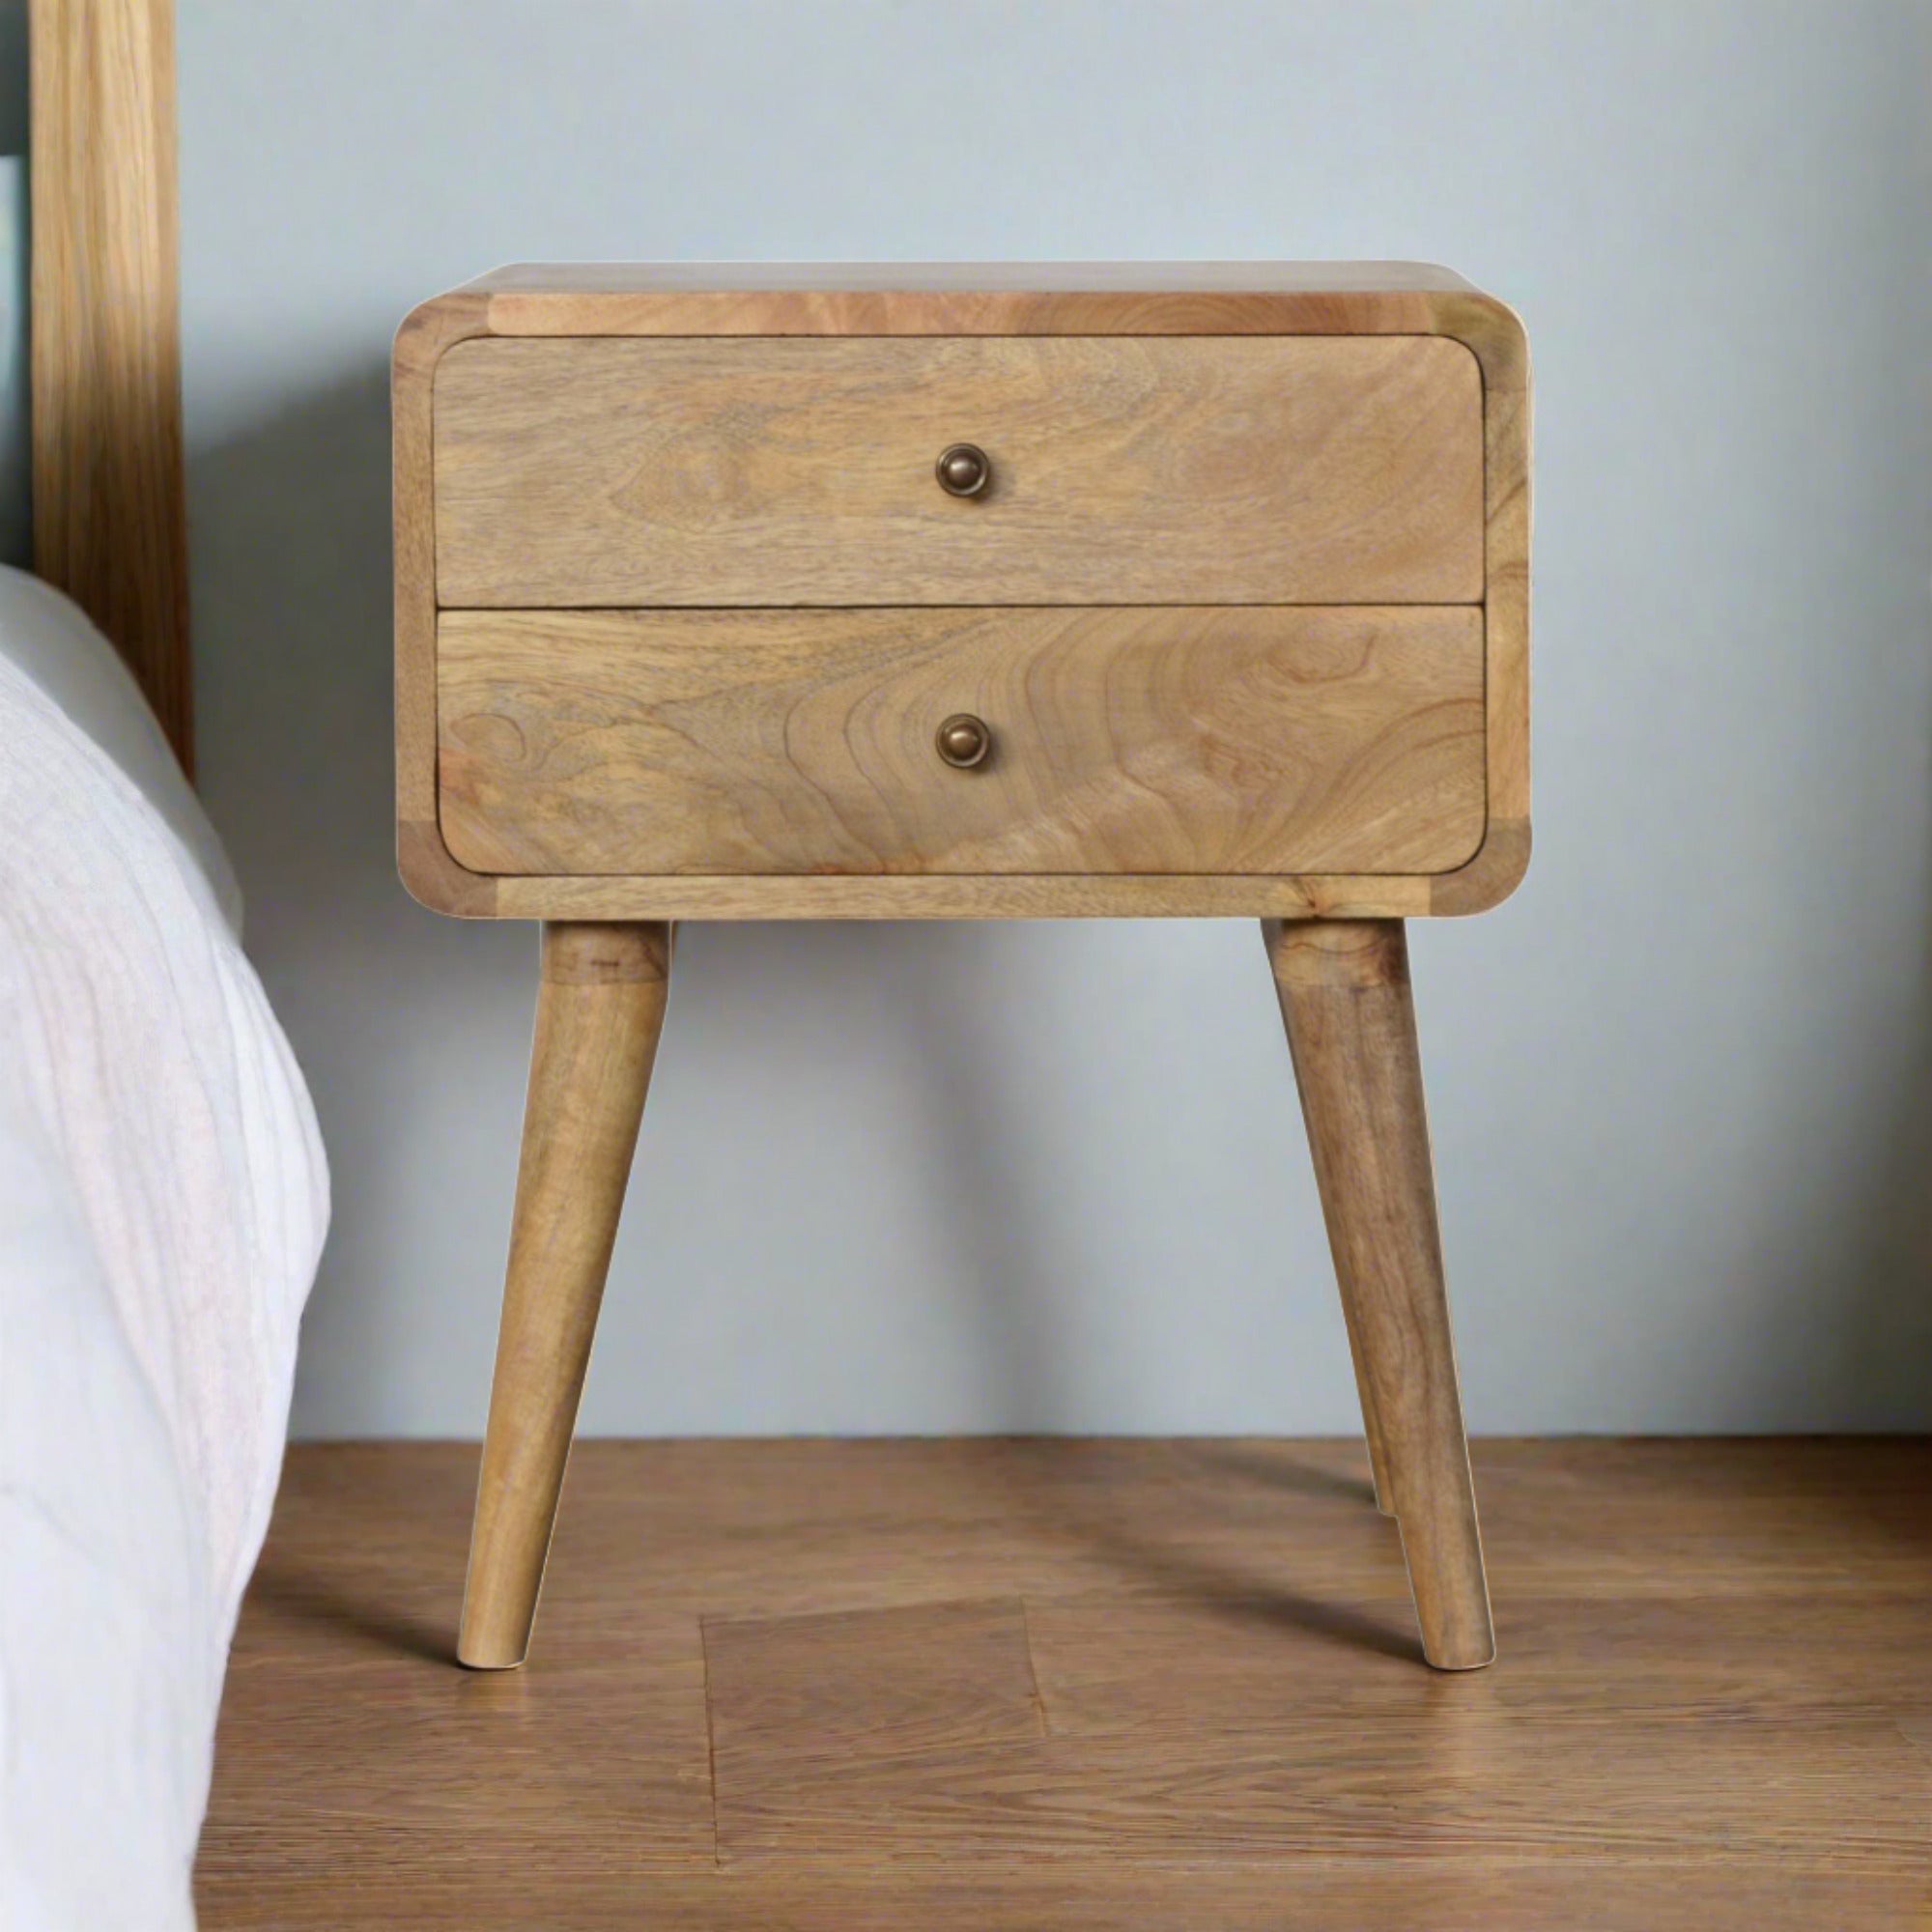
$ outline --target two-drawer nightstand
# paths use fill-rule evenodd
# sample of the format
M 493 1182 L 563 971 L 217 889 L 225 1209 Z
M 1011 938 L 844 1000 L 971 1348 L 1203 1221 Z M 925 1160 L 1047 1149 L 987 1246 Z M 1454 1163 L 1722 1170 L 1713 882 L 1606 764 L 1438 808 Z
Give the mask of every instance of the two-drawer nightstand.
M 399 332 L 394 362 L 400 861 L 412 892 L 451 915 L 543 920 L 542 976 L 511 1252 L 459 1650 L 469 1665 L 512 1666 L 525 1657 L 667 992 L 675 920 L 1249 915 L 1264 922 L 1341 1286 L 1380 1505 L 1398 1519 L 1428 1660 L 1449 1669 L 1487 1663 L 1494 1650 L 1443 1283 L 1403 921 L 1488 908 L 1514 889 L 1528 860 L 1528 389 L 1524 337 L 1511 311 L 1446 271 L 1405 264 L 972 268 L 517 267 L 418 308 Z

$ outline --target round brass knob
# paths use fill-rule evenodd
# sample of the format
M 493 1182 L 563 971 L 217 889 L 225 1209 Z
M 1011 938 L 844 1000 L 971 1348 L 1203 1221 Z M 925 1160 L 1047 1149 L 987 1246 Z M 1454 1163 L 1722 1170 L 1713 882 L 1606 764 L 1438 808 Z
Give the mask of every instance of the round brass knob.
M 950 494 L 962 497 L 977 496 L 986 488 L 991 474 L 990 461 L 982 450 L 975 445 L 963 442 L 951 445 L 941 453 L 936 465 L 936 475 L 942 487 Z
M 979 765 L 987 757 L 992 746 L 992 735 L 987 725 L 980 719 L 969 714 L 953 714 L 941 723 L 936 735 L 936 748 L 941 758 L 954 768 L 969 769 Z

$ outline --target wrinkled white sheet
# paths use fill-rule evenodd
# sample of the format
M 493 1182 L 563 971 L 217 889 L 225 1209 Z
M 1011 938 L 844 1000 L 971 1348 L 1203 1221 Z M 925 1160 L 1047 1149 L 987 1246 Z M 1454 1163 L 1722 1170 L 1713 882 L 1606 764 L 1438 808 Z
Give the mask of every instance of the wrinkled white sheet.
M 188 1873 L 207 1794 L 214 1719 L 239 1600 L 262 1541 L 279 1469 L 300 1316 L 327 1221 L 327 1173 L 305 1086 L 202 861 L 110 755 L 7 651 L 8 585 L 0 584 L 0 1925 L 12 1932 L 102 1932 L 192 1925 Z

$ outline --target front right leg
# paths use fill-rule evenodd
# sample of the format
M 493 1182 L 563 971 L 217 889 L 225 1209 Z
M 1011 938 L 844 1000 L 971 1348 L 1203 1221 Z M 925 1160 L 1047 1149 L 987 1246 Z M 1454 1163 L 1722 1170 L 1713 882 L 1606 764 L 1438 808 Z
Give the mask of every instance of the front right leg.
M 1492 1661 L 1494 1640 L 1448 1311 L 1405 929 L 1400 921 L 1271 922 L 1264 929 L 1287 1029 L 1376 1459 L 1378 1496 L 1398 1519 L 1427 1660 L 1440 1669 L 1469 1669 Z

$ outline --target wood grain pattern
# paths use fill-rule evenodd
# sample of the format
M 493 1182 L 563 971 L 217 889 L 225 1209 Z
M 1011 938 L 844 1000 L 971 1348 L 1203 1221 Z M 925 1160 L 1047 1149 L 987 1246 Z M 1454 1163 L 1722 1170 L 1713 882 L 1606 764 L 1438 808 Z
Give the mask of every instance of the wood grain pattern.
M 1474 357 L 1441 337 L 753 339 L 750 338 L 492 340 L 461 343 L 440 361 L 435 399 L 439 598 L 445 607 L 1176 603 L 1463 603 L 1482 597 L 1482 385 Z M 963 440 L 986 450 L 992 481 L 970 499 L 949 496 L 932 473 L 940 451 Z
M 436 733 L 435 488 L 433 455 L 433 387 L 436 363 L 448 347 L 482 328 L 486 305 L 481 298 L 451 296 L 422 306 L 404 321 L 393 344 L 391 370 L 392 474 L 395 588 L 395 686 L 399 870 L 409 889 L 426 903 L 456 911 L 466 893 L 478 915 L 487 916 L 495 885 L 488 880 L 473 880 L 449 859 L 437 829 Z
M 587 1363 L 667 1003 L 671 935 L 665 925 L 548 924 L 543 928 L 541 980 L 508 1269 L 486 1439 L 480 1469 L 459 1647 L 460 1662 L 479 1669 L 521 1664 L 527 1650 Z
M 1438 1668 L 1462 1670 L 1490 1663 L 1495 1648 L 1444 1285 L 1432 1163 L 1405 935 L 1400 922 L 1270 923 L 1264 933 L 1290 1043 L 1372 1438 L 1378 1443 L 1378 1478 L 1401 1528 L 1426 1656 Z
M 228 1679 L 197 1889 L 205 1932 L 618 1926 L 1032 1932 L 1038 1927 L 1411 1932 L 1476 1922 L 1507 1932 L 1864 1932 L 1912 1924 L 1927 1899 L 1932 1761 L 1906 1734 L 1926 1705 L 1922 1663 L 1932 1578 L 1932 1444 L 1923 1440 L 1476 1443 L 1492 1566 L 1505 1579 L 1505 1655 L 1493 1670 L 1446 1679 L 1416 1668 L 1398 1536 L 1371 1508 L 1360 1443 L 980 1440 L 581 1443 L 530 1670 L 477 1678 L 447 1667 L 473 1445 L 296 1445 Z
M 1460 871 L 1437 878 L 1431 887 L 1430 912 L 1449 916 L 1485 911 L 1509 895 L 1526 872 L 1530 852 L 1529 696 L 1530 402 L 1525 353 L 1493 355 L 1485 364 L 1485 511 L 1489 830 L 1483 849 Z
M 30 17 L 32 250 L 31 423 L 35 573 L 73 597 L 120 650 L 190 777 L 193 759 L 181 398 L 174 8 L 171 0 L 32 0 Z
M 1462 865 L 1484 838 L 1483 620 L 1475 609 L 1215 610 L 602 612 L 449 612 L 440 622 L 440 824 L 460 863 L 488 873 L 1436 873 Z M 993 754 L 970 772 L 948 767 L 933 748 L 938 724 L 956 712 L 979 715 L 993 732 Z
M 1397 295 L 1417 291 L 1478 295 L 1468 280 L 1442 265 L 1406 261 L 1218 261 L 1058 260 L 992 262 L 927 261 L 527 262 L 499 265 L 463 285 L 462 293 L 496 298 L 526 295 L 553 303 L 601 297 L 700 295 L 868 298 L 883 292 L 930 299 L 952 294 L 980 300 L 1065 294 L 1155 296 L 1176 294 Z
M 512 264 L 476 278 L 443 298 L 482 304 L 487 332 L 510 336 L 982 335 L 1446 334 L 1467 342 L 1491 375 L 1520 381 L 1520 331 L 1509 310 L 1448 269 L 1406 262 L 1247 262 L 1225 263 Z
M 399 332 L 395 364 L 399 854 L 406 883 L 426 905 L 463 917 L 626 919 L 1107 917 L 1168 916 L 1401 917 L 1479 912 L 1513 892 L 1528 862 L 1528 363 L 1521 327 L 1507 307 L 1445 271 L 1411 264 L 1122 265 L 708 267 L 650 265 L 512 268 L 419 306 Z M 1481 366 L 1484 403 L 1485 666 L 1489 824 L 1483 844 L 1466 866 L 1440 875 L 1353 874 L 1260 879 L 1124 875 L 1102 877 L 522 877 L 480 873 L 461 866 L 445 847 L 437 816 L 435 515 L 431 453 L 435 367 L 448 348 L 478 336 L 636 335 L 1439 336 L 1465 345 Z
M 1031 1656 L 1025 1606 L 1017 1597 L 801 1616 L 706 1621 L 704 1636 L 713 1775 L 721 1826 L 730 1817 L 733 1842 L 719 1845 L 725 1859 L 759 1848 L 755 1818 L 777 1796 L 781 1803 L 836 1766 L 867 1762 L 883 1767 L 915 1753 L 993 1750 L 1037 1743 L 1046 1729 Z
M 1431 910 L 1431 881 L 1382 875 L 1299 875 L 1291 878 L 1159 875 L 921 875 L 608 878 L 483 878 L 491 916 L 502 918 L 575 917 L 607 908 L 611 918 L 764 920 L 1248 917 L 1256 910 L 1286 918 L 1378 916 L 1391 906 L 1418 916 Z M 469 894 L 480 877 L 447 862 L 436 888 Z
M 1918 1880 L 1896 1872 L 1846 1874 L 1813 1851 L 1802 1867 L 1788 1859 L 1714 1859 L 1706 1867 L 1585 1854 L 1496 1856 L 1477 1864 L 1451 1852 L 1420 1852 L 1374 1873 L 1358 1860 L 1283 1864 L 1180 1859 L 1105 1869 L 1095 1858 L 981 1859 L 878 1869 L 854 1860 L 800 1861 L 703 1875 L 627 1872 L 608 1854 L 587 1869 L 508 1869 L 491 1859 L 487 1880 L 447 1858 L 433 1866 L 412 1855 L 401 1873 L 372 1873 L 350 1893 L 315 1877 L 282 1878 L 264 1889 L 278 1917 L 265 1917 L 238 1884 L 209 1881 L 210 1932 L 337 1932 L 396 1922 L 367 1915 L 366 1900 L 396 1900 L 419 1932 L 633 1932 L 641 1924 L 656 1932 L 902 1932 L 909 1924 L 932 1932 L 1200 1932 L 1204 1900 L 1212 1905 L 1212 1932 L 1462 1932 L 1447 1907 L 1464 1888 L 1480 1898 L 1482 1932 L 1551 1932 L 1551 1927 L 1624 1932 L 1917 1932 L 1925 1889 Z

